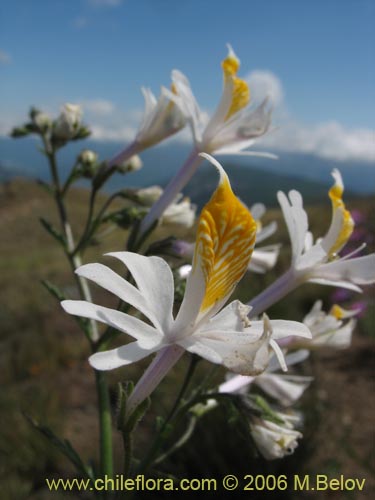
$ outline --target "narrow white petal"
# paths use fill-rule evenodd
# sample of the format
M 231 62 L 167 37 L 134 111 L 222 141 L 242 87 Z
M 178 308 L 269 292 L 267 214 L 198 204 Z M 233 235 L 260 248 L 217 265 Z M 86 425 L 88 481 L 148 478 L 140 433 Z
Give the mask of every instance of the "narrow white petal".
M 281 207 L 288 230 L 291 242 L 292 250 L 292 262 L 295 263 L 300 257 L 302 253 L 308 227 L 307 215 L 303 208 L 302 202 L 302 198 L 299 192 L 294 191 L 289 192 L 290 202 L 283 192 L 278 192 L 277 196 Z
M 334 281 L 334 280 L 347 281 L 359 285 L 363 285 L 370 284 L 375 282 L 375 253 L 366 256 L 345 260 L 340 260 L 328 263 L 321 266 L 314 272 L 313 278 L 315 278 Z
M 136 362 L 146 357 L 159 349 L 159 346 L 151 349 L 147 349 L 141 348 L 138 342 L 133 342 L 112 350 L 94 353 L 89 359 L 91 366 L 97 370 L 110 370 Z
M 280 245 L 273 245 L 267 247 L 259 248 L 255 248 L 253 252 L 252 257 L 248 266 L 249 270 L 254 272 L 263 273 L 273 268 L 276 264 L 280 249 Z
M 273 234 L 274 234 L 277 229 L 277 223 L 274 221 L 269 224 L 261 229 L 257 234 L 256 243 L 257 245 L 269 237 Z M 252 210 L 250 210 L 251 212 L 252 214 Z
M 299 399 L 310 384 L 314 377 L 295 376 L 272 374 L 266 372 L 254 378 L 254 384 L 258 385 L 262 390 L 285 406 L 289 406 L 296 402 Z
M 64 300 L 61 304 L 65 311 L 70 314 L 98 321 L 108 325 L 123 332 L 128 334 L 139 341 L 139 345 L 143 347 L 148 347 L 153 346 L 160 342 L 162 334 L 151 326 L 135 317 L 113 309 L 111 309 L 84 301 L 74 300 Z
M 308 280 L 309 283 L 313 283 L 323 285 L 344 288 L 355 291 L 359 293 L 363 293 L 360 287 L 354 284 L 349 281 L 339 280 L 320 278 L 314 278 Z
M 170 268 L 164 260 L 158 257 L 146 257 L 130 252 L 115 252 L 106 254 L 116 258 L 124 263 L 131 273 L 135 281 L 149 308 L 153 313 L 163 331 L 169 330 L 173 320 L 172 314 L 174 298 L 174 287 L 173 276 Z
M 117 296 L 123 301 L 133 306 L 148 318 L 156 326 L 160 328 L 159 314 L 156 314 L 154 304 L 149 303 L 146 296 L 139 290 L 108 267 L 97 263 L 92 264 L 87 264 L 80 267 L 75 271 L 78 275 L 90 280 Z
M 311 333 L 308 327 L 302 323 L 293 321 L 283 320 L 270 320 L 271 325 L 273 333 L 272 334 L 272 339 L 276 340 L 291 336 L 297 336 L 305 338 L 311 338 Z

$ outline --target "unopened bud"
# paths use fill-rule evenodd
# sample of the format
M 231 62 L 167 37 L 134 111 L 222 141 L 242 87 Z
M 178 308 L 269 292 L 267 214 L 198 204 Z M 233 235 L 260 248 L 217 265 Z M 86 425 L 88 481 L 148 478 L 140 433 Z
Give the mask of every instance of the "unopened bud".
M 52 125 L 52 121 L 48 114 L 38 110 L 34 108 L 30 111 L 30 117 L 32 121 L 32 122 L 38 130 L 38 131 L 42 132 L 46 132 Z
M 94 151 L 86 149 L 87 150 L 82 150 L 78 157 L 79 167 L 79 172 L 85 177 L 92 178 L 96 174 L 98 167 L 98 155 Z
M 131 157 L 123 163 L 118 166 L 117 167 L 117 171 L 122 172 L 120 173 L 125 173 L 137 171 L 141 169 L 143 165 L 143 163 L 141 159 L 138 155 L 134 155 Z
M 72 139 L 76 135 L 79 130 L 81 122 L 82 114 L 82 110 L 79 105 L 69 104 L 65 104 L 63 107 L 59 116 L 56 120 L 54 124 L 54 134 L 58 139 L 66 141 Z
M 138 190 L 136 194 L 137 200 L 138 201 L 143 204 L 147 206 L 151 206 L 152 205 L 159 199 L 163 192 L 163 190 L 160 186 L 154 185 L 156 186 L 150 186 L 150 187 Z

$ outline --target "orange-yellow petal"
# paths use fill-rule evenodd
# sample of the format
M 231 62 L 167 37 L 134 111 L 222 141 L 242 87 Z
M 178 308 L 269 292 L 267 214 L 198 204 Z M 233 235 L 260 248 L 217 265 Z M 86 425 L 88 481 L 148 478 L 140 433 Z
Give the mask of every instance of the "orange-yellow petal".
M 330 249 L 329 254 L 333 256 L 346 244 L 350 237 L 353 231 L 354 227 L 354 222 L 349 211 L 345 207 L 342 197 L 344 190 L 344 188 L 341 176 L 338 170 L 334 170 L 333 174 L 335 181 L 335 183 L 329 191 L 329 194 L 332 204 L 333 215 L 336 211 L 340 211 L 342 215 L 342 225 L 340 231 L 336 240 Z
M 230 107 L 225 118 L 226 122 L 230 117 L 243 108 L 246 107 L 250 100 L 250 91 L 247 82 L 236 76 L 240 66 L 240 62 L 230 45 L 228 55 L 222 62 L 222 67 L 224 75 L 224 85 L 232 85 L 232 99 Z
M 229 295 L 246 270 L 254 247 L 257 226 L 250 212 L 233 193 L 229 180 L 224 170 L 219 165 L 220 181 L 218 187 L 210 200 L 203 209 L 199 221 L 193 266 L 201 265 L 205 282 L 205 294 L 200 309 L 201 313 L 213 307 L 216 303 Z

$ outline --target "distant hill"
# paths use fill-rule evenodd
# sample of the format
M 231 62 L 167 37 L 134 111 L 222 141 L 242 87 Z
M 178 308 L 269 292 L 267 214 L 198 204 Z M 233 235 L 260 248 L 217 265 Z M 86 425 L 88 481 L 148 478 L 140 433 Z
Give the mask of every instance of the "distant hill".
M 265 171 L 259 168 L 247 167 L 240 165 L 233 165 L 231 161 L 224 161 L 223 165 L 230 177 L 230 181 L 233 189 L 237 196 L 245 203 L 249 206 L 257 202 L 261 202 L 270 207 L 278 205 L 276 195 L 277 191 L 281 190 L 287 192 L 293 189 L 300 191 L 303 195 L 305 201 L 309 203 L 317 202 L 323 199 L 327 196 L 327 185 L 316 181 L 307 180 L 294 176 L 278 174 L 278 173 Z M 209 165 L 203 165 L 198 171 L 185 189 L 184 193 L 191 197 L 192 200 L 200 207 L 207 202 L 218 182 L 218 175 L 215 169 Z
M 261 201 L 269 205 L 275 205 L 277 189 L 287 191 L 294 188 L 300 190 L 307 202 L 313 202 L 326 195 L 327 188 L 332 181 L 330 173 L 333 168 L 339 168 L 343 175 L 347 194 L 367 195 L 375 193 L 375 165 L 363 162 L 341 162 L 323 159 L 312 155 L 301 154 L 279 153 L 279 160 L 257 157 L 225 156 L 219 158 L 230 173 L 232 182 L 236 191 L 245 202 L 250 203 Z M 118 175 L 113 177 L 107 186 L 110 191 L 123 187 L 143 187 L 154 184 L 165 185 L 171 177 L 181 166 L 189 151 L 188 146 L 170 142 L 146 151 L 141 155 L 145 166 L 139 171 L 125 177 Z M 38 151 L 39 143 L 31 138 L 15 140 L 0 137 L 0 182 L 19 175 L 35 178 L 49 179 L 49 174 L 45 159 Z M 108 143 L 87 140 L 76 143 L 58 153 L 58 158 L 62 173 L 62 178 L 66 175 L 76 156 L 82 149 L 87 148 L 97 151 L 101 159 L 109 158 L 120 151 L 125 146 L 121 143 Z M 184 191 L 200 205 L 206 200 L 216 183 L 215 176 L 215 169 L 204 164 Z

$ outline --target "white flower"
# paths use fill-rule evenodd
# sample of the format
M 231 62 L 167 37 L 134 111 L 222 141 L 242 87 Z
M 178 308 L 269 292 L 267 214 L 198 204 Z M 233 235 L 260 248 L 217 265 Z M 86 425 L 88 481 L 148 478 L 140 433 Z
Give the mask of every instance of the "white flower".
M 255 376 L 229 375 L 227 380 L 219 386 L 218 392 L 223 393 L 231 393 L 246 394 L 252 384 L 259 386 L 263 391 L 276 400 L 283 406 L 290 406 L 299 399 L 310 384 L 314 377 L 274 373 L 275 369 L 279 369 L 279 361 L 276 356 L 272 357 L 266 370 L 259 375 Z M 309 354 L 308 350 L 301 350 L 285 355 L 285 363 L 288 367 L 305 360 Z
M 139 128 L 135 141 L 140 145 L 142 149 L 149 147 L 158 143 L 181 130 L 186 125 L 186 118 L 182 112 L 168 96 L 166 89 L 162 86 L 160 98 L 157 100 L 151 90 L 146 88 L 142 88 L 142 92 L 144 96 L 145 102 L 144 116 Z M 172 84 L 172 94 L 175 89 Z
M 169 205 L 163 214 L 159 222 L 163 225 L 166 225 L 174 227 L 177 226 L 182 227 L 186 229 L 193 227 L 195 220 L 196 205 L 191 204 L 189 197 L 186 197 L 182 199 L 178 198 L 176 202 Z
M 194 224 L 195 220 L 196 206 L 191 203 L 189 197 L 183 197 L 182 193 L 179 193 L 173 202 L 168 207 L 159 220 L 159 224 L 166 226 L 166 225 L 175 227 L 177 226 L 187 228 L 191 228 Z M 146 206 L 150 206 L 158 200 L 163 193 L 163 189 L 159 186 L 156 185 L 141 189 L 136 192 L 136 197 L 139 202 Z
M 300 343 L 308 348 L 326 346 L 333 347 L 338 349 L 350 347 L 352 334 L 356 325 L 356 320 L 352 318 L 360 311 L 356 310 L 346 310 L 335 304 L 327 314 L 322 309 L 322 301 L 317 301 L 314 305 L 309 313 L 305 317 L 303 321 L 305 325 L 309 328 L 312 334 L 312 339 L 305 343 Z M 349 321 L 342 321 L 349 318 Z M 300 345 L 298 341 L 296 342 Z
M 339 172 L 336 168 L 332 173 L 336 184 L 329 190 L 333 211 L 331 224 L 325 236 L 313 245 L 312 236 L 308 229 L 308 218 L 303 206 L 302 196 L 296 191 L 290 191 L 288 199 L 284 193 L 279 192 L 278 197 L 289 232 L 292 248 L 292 270 L 295 280 L 300 283 L 305 281 L 327 285 L 339 286 L 357 291 L 362 291 L 357 285 L 365 285 L 375 282 L 375 254 L 360 257 L 352 258 L 362 247 L 348 255 L 339 258 L 338 254 L 348 241 L 353 230 L 354 224 L 349 211 L 345 207 L 342 198 L 344 186 Z
M 240 66 L 240 62 L 232 48 L 228 44 L 228 56 L 223 60 L 222 65 L 224 77 L 224 87 L 222 97 L 217 109 L 206 125 L 205 113 L 200 110 L 193 94 L 188 80 L 180 71 L 174 70 L 172 76 L 176 91 L 174 95 L 169 92 L 169 97 L 175 101 L 189 120 L 192 130 L 197 150 L 211 154 L 235 154 L 251 146 L 256 140 L 267 132 L 270 126 L 271 118 L 271 111 L 267 109 L 267 99 L 265 99 L 259 107 L 254 109 L 248 106 L 250 99 L 250 91 L 245 80 L 240 79 L 237 75 Z
M 275 423 L 268 420 L 257 418 L 250 424 L 251 434 L 259 451 L 266 460 L 271 460 L 284 457 L 286 455 L 292 454 L 298 445 L 297 440 L 302 437 L 302 434 L 293 428 L 299 421 L 299 417 L 276 412 L 276 416 L 282 421 L 279 423 Z
M 150 321 L 151 325 L 133 316 L 84 301 L 65 301 L 61 303 L 67 312 L 102 322 L 128 334 L 136 340 L 119 348 L 93 354 L 90 358 L 91 365 L 98 370 L 108 370 L 135 362 L 158 350 L 158 354 L 132 393 L 131 410 L 147 397 L 185 350 L 197 354 L 214 363 L 218 363 L 237 373 L 250 374 L 259 373 L 265 369 L 269 358 L 269 345 L 273 339 L 293 335 L 311 336 L 307 327 L 299 323 L 287 321 L 255 321 L 250 324 L 246 317 L 250 309 L 237 300 L 222 308 L 246 270 L 255 242 L 256 225 L 249 211 L 233 194 L 228 178 L 221 166 L 217 164 L 220 175 L 220 182 L 216 191 L 202 211 L 199 222 L 192 270 L 187 281 L 185 294 L 177 316 L 173 317 L 174 290 L 172 273 L 166 262 L 158 257 L 147 257 L 128 252 L 120 252 L 109 254 L 123 262 L 133 276 L 136 287 L 102 264 L 90 264 L 79 267 L 77 274 L 95 282 L 138 310 Z
M 67 103 L 62 107 L 61 112 L 54 124 L 54 135 L 60 139 L 64 140 L 68 140 L 74 137 L 76 134 L 80 125 L 82 117 L 82 109 L 80 105 L 78 105 Z
M 170 97 L 175 96 L 176 88 L 173 83 L 171 92 L 164 87 L 161 88 L 161 93 L 158 100 L 154 95 L 149 88 L 142 88 L 142 92 L 145 100 L 145 106 L 142 120 L 135 138 L 131 144 L 107 162 L 107 167 L 112 168 L 117 167 L 127 162 L 132 156 L 141 152 L 147 148 L 157 144 L 165 139 L 178 132 L 186 126 L 186 118 L 184 114 L 181 110 Z

